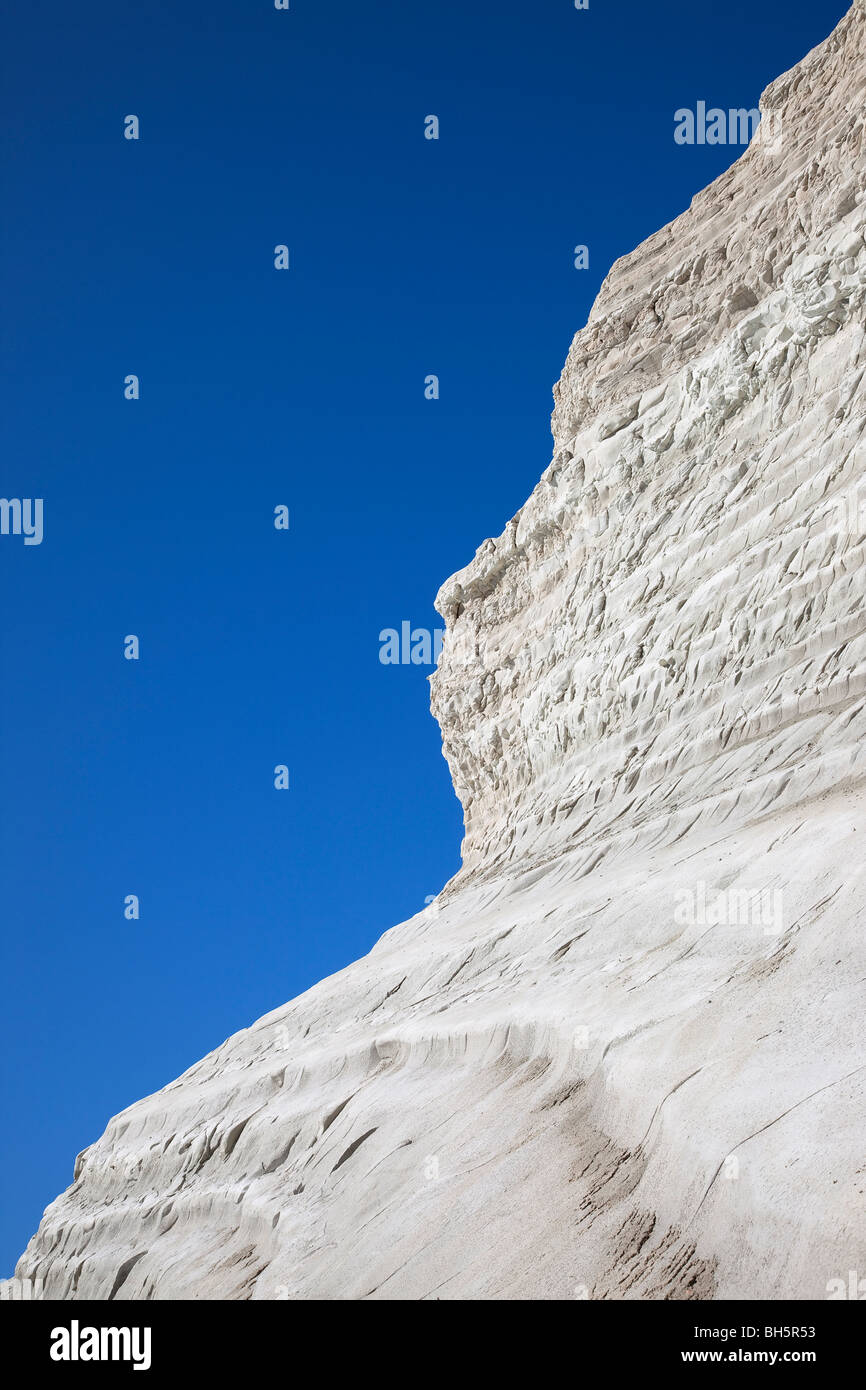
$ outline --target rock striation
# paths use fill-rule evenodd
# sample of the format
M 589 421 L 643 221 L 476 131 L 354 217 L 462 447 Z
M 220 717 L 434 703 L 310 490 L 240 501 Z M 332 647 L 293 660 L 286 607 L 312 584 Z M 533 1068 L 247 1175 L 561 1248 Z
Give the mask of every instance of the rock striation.
M 462 869 L 427 910 L 385 934 L 368 956 L 241 1032 L 160 1092 L 126 1109 L 76 1162 L 73 1185 L 48 1208 L 16 1271 L 56 1299 L 821 1298 L 853 1268 L 866 1273 L 863 1041 L 866 775 L 866 192 L 865 188 L 866 4 L 858 0 L 830 37 L 762 95 L 765 120 L 745 154 L 674 221 L 613 267 L 555 386 L 554 457 L 523 509 L 437 596 L 447 632 L 431 698 L 466 824 Z

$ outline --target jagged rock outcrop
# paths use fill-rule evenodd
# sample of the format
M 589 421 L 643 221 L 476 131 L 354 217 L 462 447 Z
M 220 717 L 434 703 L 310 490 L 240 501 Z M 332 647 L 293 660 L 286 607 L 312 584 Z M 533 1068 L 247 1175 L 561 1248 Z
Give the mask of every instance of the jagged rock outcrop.
M 463 869 L 428 910 L 386 933 L 368 956 L 227 1041 L 170 1086 L 124 1111 L 77 1161 L 73 1186 L 49 1207 L 16 1272 L 43 1281 L 46 1298 L 199 1298 L 824 1298 L 829 1281 L 866 1266 L 862 1039 L 866 700 L 864 565 L 866 558 L 866 192 L 863 185 L 866 8 L 858 0 L 833 34 L 762 97 L 773 127 L 675 221 L 613 267 L 555 389 L 554 459 L 518 516 L 439 592 L 448 631 L 431 699 L 466 822 Z

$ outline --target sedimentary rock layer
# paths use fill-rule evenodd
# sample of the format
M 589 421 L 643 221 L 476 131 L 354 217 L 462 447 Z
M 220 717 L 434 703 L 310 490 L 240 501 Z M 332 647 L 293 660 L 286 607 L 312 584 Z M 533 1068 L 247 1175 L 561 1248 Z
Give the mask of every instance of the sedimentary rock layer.
M 466 824 L 463 869 L 427 910 L 384 935 L 371 954 L 229 1040 L 164 1090 L 124 1111 L 77 1161 L 73 1185 L 52 1204 L 17 1268 L 57 1298 L 825 1298 L 828 1281 L 866 1267 L 863 1221 L 863 978 L 866 643 L 864 638 L 866 198 L 863 185 L 866 10 L 859 0 L 829 39 L 763 94 L 770 129 L 680 217 L 614 266 L 555 387 L 554 458 L 518 516 L 439 592 L 448 631 L 431 698 Z

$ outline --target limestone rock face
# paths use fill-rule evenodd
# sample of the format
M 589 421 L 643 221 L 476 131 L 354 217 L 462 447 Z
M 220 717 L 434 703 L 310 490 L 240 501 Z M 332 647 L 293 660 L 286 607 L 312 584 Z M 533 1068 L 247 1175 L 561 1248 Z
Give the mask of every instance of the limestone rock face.
M 829 1282 L 866 1269 L 862 1012 L 866 907 L 866 570 L 866 191 L 863 183 L 866 7 L 858 0 L 832 35 L 763 95 L 766 124 L 741 159 L 671 224 L 613 267 L 555 389 L 553 460 L 520 513 L 437 596 L 448 630 L 431 697 L 466 823 L 463 869 L 426 911 L 386 933 L 369 955 L 229 1040 L 165 1089 L 125 1110 L 77 1161 L 73 1185 L 52 1204 L 17 1267 L 51 1298 L 827 1298 Z

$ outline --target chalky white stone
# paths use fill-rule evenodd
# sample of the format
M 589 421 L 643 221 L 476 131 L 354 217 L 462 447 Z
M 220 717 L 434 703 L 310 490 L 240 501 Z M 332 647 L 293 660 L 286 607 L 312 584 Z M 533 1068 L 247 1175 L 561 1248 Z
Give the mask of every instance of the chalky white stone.
M 762 96 L 773 123 L 682 215 L 613 267 L 555 389 L 553 461 L 519 514 L 442 588 L 436 603 L 448 629 L 431 696 L 466 825 L 463 868 L 428 909 L 384 935 L 369 955 L 236 1035 L 168 1087 L 124 1111 L 76 1162 L 74 1184 L 50 1206 L 17 1268 L 50 1298 L 792 1298 L 821 1299 L 854 1269 L 866 1277 L 863 1026 L 866 810 L 864 547 L 866 543 L 866 194 L 863 184 L 866 8 L 858 0 L 831 36 Z

